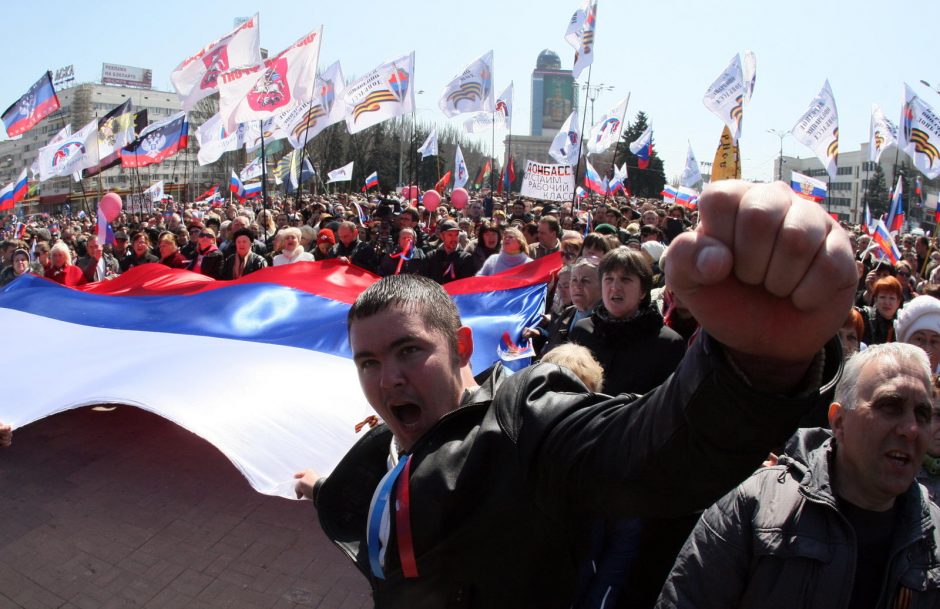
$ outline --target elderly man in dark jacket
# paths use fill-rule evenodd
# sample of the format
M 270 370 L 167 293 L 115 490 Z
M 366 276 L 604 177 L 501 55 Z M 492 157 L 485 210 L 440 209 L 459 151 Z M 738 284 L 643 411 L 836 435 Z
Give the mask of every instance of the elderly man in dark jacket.
M 658 608 L 793 607 L 826 609 L 939 607 L 940 599 L 940 511 L 915 479 L 931 436 L 932 389 L 928 359 L 917 346 L 899 343 L 875 345 L 851 358 L 828 414 L 832 432 L 821 429 L 803 430 L 791 440 L 787 453 L 774 467 L 763 468 L 706 511 L 680 553 L 658 603 Z
M 835 334 L 851 304 L 857 279 L 851 249 L 842 229 L 821 210 L 798 200 L 784 184 L 760 186 L 725 180 L 702 194 L 703 228 L 676 239 L 670 259 L 671 283 L 708 332 L 691 349 L 674 377 L 644 397 L 591 395 L 571 372 L 550 364 L 533 366 L 503 380 L 498 370 L 479 386 L 468 368 L 474 345 L 470 329 L 462 326 L 451 297 L 427 279 L 412 275 L 388 276 L 364 291 L 350 310 L 348 321 L 351 349 L 365 396 L 385 423 L 365 435 L 326 479 L 309 470 L 298 474 L 298 493 L 315 499 L 323 530 L 357 565 L 371 583 L 377 607 L 569 607 L 576 601 L 578 568 L 587 554 L 587 527 L 601 515 L 618 517 L 683 514 L 705 507 L 758 466 L 773 445 L 785 442 L 806 410 L 820 405 L 841 364 Z M 753 239 L 733 240 L 736 230 L 753 230 Z M 749 315 L 744 318 L 732 303 L 749 302 Z M 785 266 L 768 263 L 778 255 L 786 257 Z M 791 328 L 798 318 L 802 331 L 794 337 Z
M 239 229 L 233 233 L 234 252 L 226 258 L 223 264 L 221 275 L 221 279 L 228 280 L 237 279 L 268 266 L 267 259 L 253 251 L 252 247 L 255 237 L 250 229 Z
M 117 276 L 120 272 L 120 266 L 117 259 L 110 254 L 104 251 L 96 235 L 92 235 L 86 241 L 86 255 L 78 258 L 75 263 L 82 271 L 86 281 L 90 283 Z

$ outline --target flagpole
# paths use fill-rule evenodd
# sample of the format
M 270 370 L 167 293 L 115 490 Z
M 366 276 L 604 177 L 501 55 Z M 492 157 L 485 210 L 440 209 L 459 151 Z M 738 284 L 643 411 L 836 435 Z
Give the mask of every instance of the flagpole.
M 510 178 L 510 173 L 509 168 L 512 162 L 511 147 L 512 142 L 511 115 L 507 116 L 508 122 L 508 147 L 507 156 L 504 163 L 504 174 L 503 179 L 506 180 L 506 199 L 508 202 L 511 198 L 511 191 L 512 181 Z
M 262 169 L 262 207 L 266 212 L 264 222 L 262 223 L 263 227 L 264 240 L 267 241 L 268 237 L 267 231 L 268 219 L 268 202 L 266 176 L 266 157 L 264 137 L 263 120 L 259 120 L 259 126 L 261 141 Z
M 579 180 L 579 172 L 582 153 L 583 139 L 586 117 L 586 109 L 588 97 L 590 90 L 590 84 L 593 65 L 590 65 L 588 76 L 586 83 L 585 90 L 585 97 L 582 120 L 582 126 L 578 137 L 579 143 L 578 154 L 575 169 L 575 189 L 573 193 L 572 208 L 574 210 L 577 203 L 577 187 Z
M 491 125 L 491 158 L 495 160 L 495 120 L 496 112 L 494 107 L 491 117 L 492 120 Z M 490 175 L 490 196 L 492 196 L 495 190 L 494 183 L 494 177 L 493 172 L 491 166 Z

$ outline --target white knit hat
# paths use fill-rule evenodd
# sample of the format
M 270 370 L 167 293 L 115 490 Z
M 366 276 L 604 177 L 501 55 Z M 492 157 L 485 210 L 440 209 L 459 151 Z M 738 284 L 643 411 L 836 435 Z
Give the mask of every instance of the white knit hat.
M 931 296 L 917 296 L 904 305 L 900 310 L 894 323 L 896 339 L 897 341 L 907 343 L 912 335 L 919 330 L 929 330 L 940 333 L 940 300 Z
M 666 249 L 664 245 L 656 241 L 648 241 L 641 244 L 641 248 L 649 254 L 653 259 L 654 263 L 658 263 L 662 254 Z

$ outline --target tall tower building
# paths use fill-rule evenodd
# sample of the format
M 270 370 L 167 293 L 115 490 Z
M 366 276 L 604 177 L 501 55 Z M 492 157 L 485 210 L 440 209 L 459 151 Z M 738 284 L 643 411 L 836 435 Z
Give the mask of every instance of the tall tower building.
M 531 135 L 535 137 L 553 135 L 562 125 L 573 109 L 577 107 L 577 90 L 571 71 L 562 69 L 559 56 L 553 51 L 546 49 L 538 56 L 536 67 L 532 74 Z

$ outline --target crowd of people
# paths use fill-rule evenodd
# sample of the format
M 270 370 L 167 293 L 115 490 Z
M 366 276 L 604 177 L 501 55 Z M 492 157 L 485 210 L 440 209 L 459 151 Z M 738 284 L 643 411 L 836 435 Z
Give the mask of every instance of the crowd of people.
M 11 218 L 1 248 L 0 286 L 30 272 L 71 287 L 112 278 L 138 265 L 156 263 L 229 281 L 270 266 L 337 258 L 385 278 L 361 295 L 349 313 L 350 343 L 364 393 L 384 423 L 368 432 L 327 478 L 309 470 L 298 473 L 297 494 L 314 500 L 325 532 L 350 555 L 371 583 L 377 607 L 507 606 L 560 607 L 940 607 L 940 401 L 940 251 L 926 234 L 898 234 L 901 259 L 893 265 L 860 227 L 839 224 L 780 184 L 755 186 L 729 181 L 704 192 L 698 210 L 656 200 L 616 198 L 550 203 L 479 195 L 459 210 L 445 203 L 433 210 L 395 196 L 315 195 L 273 199 L 268 206 L 164 203 L 152 214 L 123 214 L 113 223 L 114 243 L 101 244 L 89 216 L 33 216 L 18 237 Z M 541 362 L 511 376 L 501 369 L 469 370 L 472 340 L 441 284 L 477 275 L 495 275 L 552 254 L 561 260 L 540 322 L 524 330 Z M 13 434 L 0 423 L 0 445 L 9 445 Z

